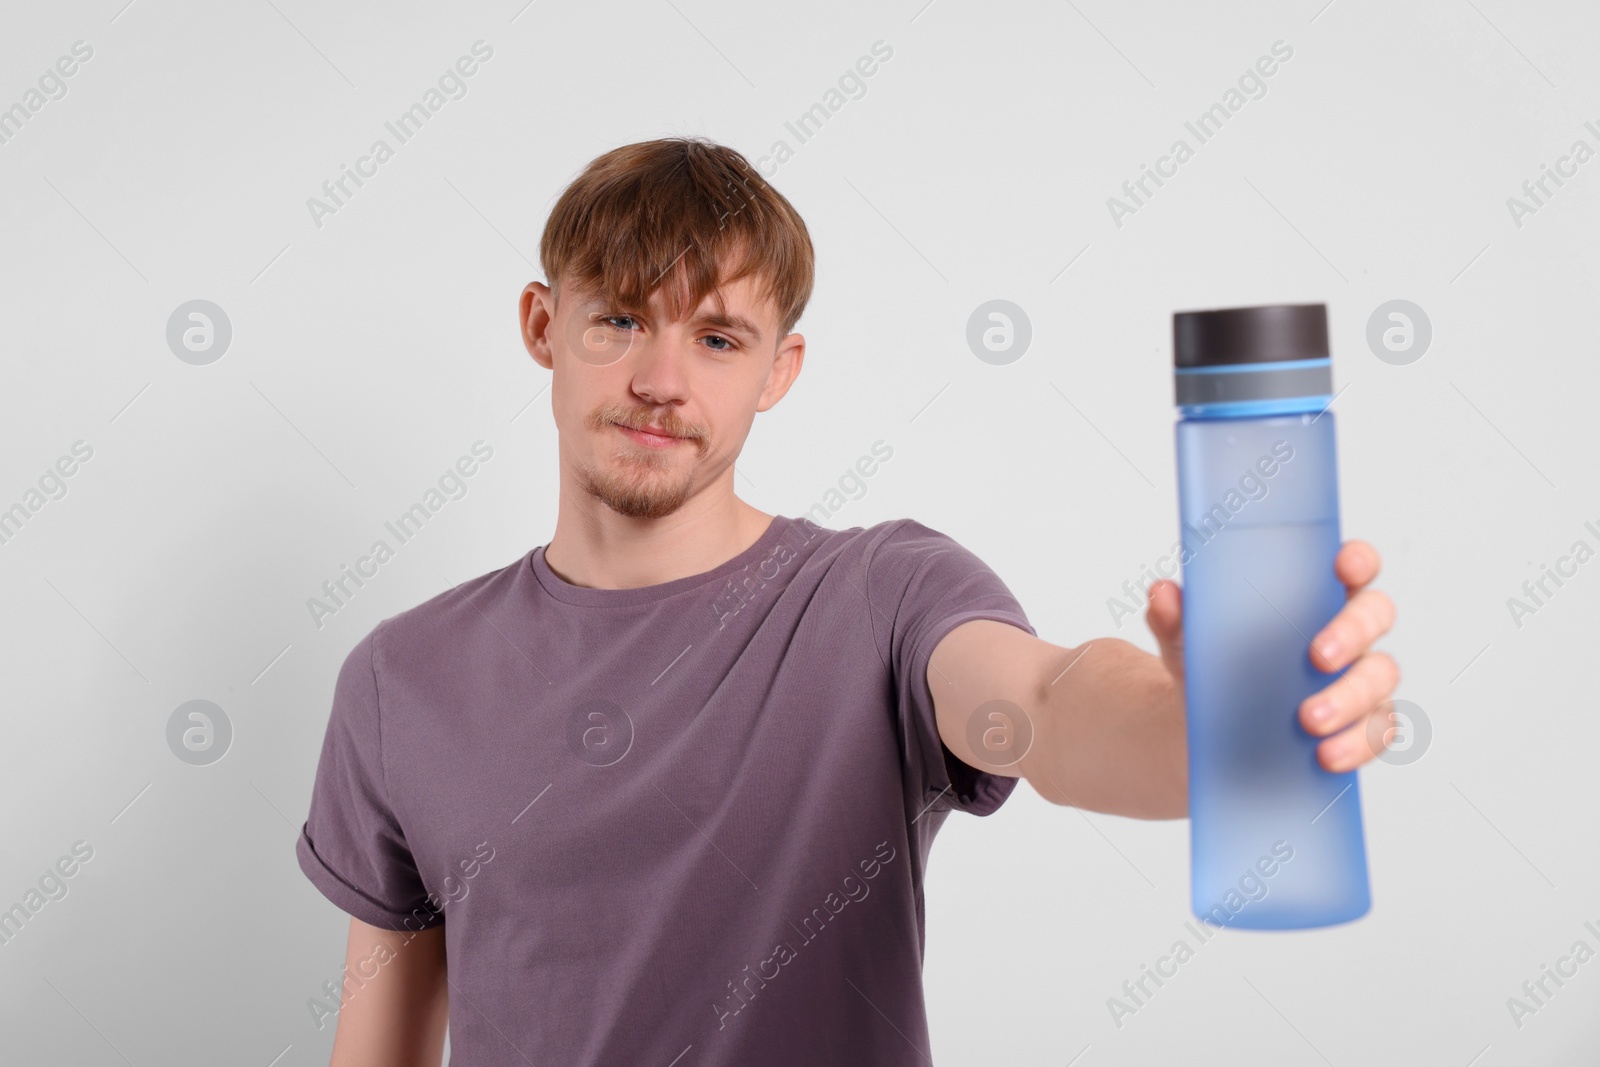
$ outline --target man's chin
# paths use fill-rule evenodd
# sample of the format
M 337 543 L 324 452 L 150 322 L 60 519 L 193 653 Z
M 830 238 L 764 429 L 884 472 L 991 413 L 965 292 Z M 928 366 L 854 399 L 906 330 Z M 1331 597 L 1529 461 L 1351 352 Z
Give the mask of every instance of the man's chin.
M 584 478 L 581 483 L 588 494 L 618 514 L 633 518 L 659 518 L 676 512 L 688 500 L 693 484 L 688 482 L 672 487 L 661 485 L 639 485 L 639 481 L 655 482 L 660 480 L 646 475 L 645 479 L 629 477 L 625 480 Z
M 614 512 L 627 518 L 648 519 L 662 518 L 674 513 L 681 508 L 687 499 L 687 495 L 666 497 L 658 496 L 643 496 L 623 494 L 619 496 L 602 496 L 598 499 Z

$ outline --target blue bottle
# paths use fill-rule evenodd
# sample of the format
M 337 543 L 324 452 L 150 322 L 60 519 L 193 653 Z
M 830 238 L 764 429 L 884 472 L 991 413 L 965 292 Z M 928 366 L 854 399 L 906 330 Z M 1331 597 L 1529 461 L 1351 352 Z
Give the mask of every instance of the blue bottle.
M 1354 920 L 1370 910 L 1370 898 L 1357 772 L 1331 773 L 1316 761 L 1317 738 L 1299 724 L 1302 700 L 1337 680 L 1310 662 L 1310 642 L 1343 606 L 1347 593 L 1332 569 L 1340 540 L 1331 367 L 1325 304 L 1307 304 L 1180 312 L 1174 315 L 1176 442 L 1180 510 L 1191 849 L 1191 904 L 1196 915 L 1211 925 L 1258 929 L 1303 929 Z

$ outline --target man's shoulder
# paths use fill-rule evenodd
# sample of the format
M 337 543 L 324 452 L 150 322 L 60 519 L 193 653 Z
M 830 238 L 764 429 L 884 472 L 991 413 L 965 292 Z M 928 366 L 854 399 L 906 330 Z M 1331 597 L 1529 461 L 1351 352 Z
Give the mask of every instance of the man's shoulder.
M 424 651 L 439 649 L 487 622 L 491 626 L 496 612 L 504 610 L 504 601 L 513 594 L 518 575 L 528 564 L 528 553 L 523 553 L 506 565 L 450 586 L 416 605 L 380 620 L 367 637 L 381 646 L 381 654 L 388 658 L 410 658 Z
M 863 566 L 867 573 L 868 588 L 879 594 L 917 603 L 939 599 L 956 590 L 996 587 L 1006 589 L 997 571 L 980 553 L 945 531 L 913 518 L 907 518 L 884 521 L 862 531 L 861 538 L 864 545 Z
M 936 584 L 970 572 L 990 569 L 984 561 L 946 532 L 908 516 L 842 529 L 820 527 L 804 517 L 797 523 L 819 543 L 811 557 L 814 565 L 819 564 L 832 571 L 845 571 L 857 594 L 865 593 L 874 599 L 884 595 L 895 598 L 919 579 L 930 579 Z
M 952 541 L 947 535 L 910 517 L 886 519 L 866 526 L 837 527 L 820 524 L 807 514 L 796 518 L 795 523 L 798 528 L 829 540 L 861 546 L 871 551 L 886 545 L 927 545 Z
M 872 559 L 879 566 L 901 565 L 915 567 L 932 556 L 951 551 L 962 553 L 967 551 L 955 538 L 941 530 L 910 517 L 904 517 L 879 523 L 862 531 Z

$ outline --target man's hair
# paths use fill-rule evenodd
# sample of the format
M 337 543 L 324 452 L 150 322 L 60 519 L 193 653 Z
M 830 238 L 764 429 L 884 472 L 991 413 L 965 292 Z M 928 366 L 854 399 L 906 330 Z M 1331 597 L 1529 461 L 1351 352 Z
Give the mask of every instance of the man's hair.
M 540 258 L 547 280 L 559 299 L 564 284 L 599 294 L 615 306 L 643 310 L 661 285 L 671 318 L 684 318 L 720 287 L 752 274 L 763 284 L 760 290 L 777 307 L 780 339 L 792 331 L 810 297 L 813 283 L 813 249 L 806 226 L 795 208 L 736 151 L 701 138 L 671 137 L 621 146 L 599 156 L 564 190 L 552 210 L 540 243 Z

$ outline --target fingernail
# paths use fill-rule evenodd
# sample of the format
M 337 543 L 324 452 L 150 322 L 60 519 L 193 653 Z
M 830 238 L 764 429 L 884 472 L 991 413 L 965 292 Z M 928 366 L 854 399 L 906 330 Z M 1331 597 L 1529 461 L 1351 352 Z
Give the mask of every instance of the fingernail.
M 1319 647 L 1321 653 L 1326 662 L 1333 663 L 1338 663 L 1342 657 L 1343 647 L 1338 641 L 1330 640 L 1322 643 Z
M 1322 724 L 1329 720 L 1333 711 L 1332 704 L 1325 702 L 1320 702 L 1309 707 L 1308 716 L 1313 723 Z

